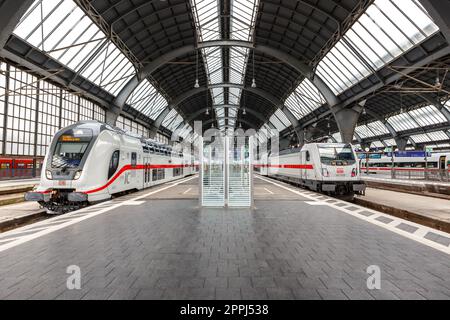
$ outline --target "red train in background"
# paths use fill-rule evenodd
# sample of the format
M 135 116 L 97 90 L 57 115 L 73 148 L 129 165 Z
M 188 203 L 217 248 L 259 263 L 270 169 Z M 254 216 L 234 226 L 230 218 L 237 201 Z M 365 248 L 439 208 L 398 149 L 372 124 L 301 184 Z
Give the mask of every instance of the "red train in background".
M 38 177 L 40 174 L 40 170 L 42 166 L 43 158 L 33 158 L 15 157 L 11 157 L 5 156 L 0 158 L 0 180 L 9 179 L 13 179 Z

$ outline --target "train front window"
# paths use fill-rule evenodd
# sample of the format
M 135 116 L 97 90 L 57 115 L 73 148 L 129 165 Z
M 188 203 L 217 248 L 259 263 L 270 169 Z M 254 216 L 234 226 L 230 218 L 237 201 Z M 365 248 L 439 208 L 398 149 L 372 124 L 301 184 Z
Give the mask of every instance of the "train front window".
M 319 146 L 319 152 L 322 164 L 333 166 L 341 166 L 352 165 L 356 163 L 356 161 L 351 145 L 326 145 L 322 146 Z
M 63 142 L 59 141 L 56 146 L 54 154 L 52 160 L 52 167 L 57 168 L 75 168 L 79 166 L 86 151 L 89 145 L 89 142 Z

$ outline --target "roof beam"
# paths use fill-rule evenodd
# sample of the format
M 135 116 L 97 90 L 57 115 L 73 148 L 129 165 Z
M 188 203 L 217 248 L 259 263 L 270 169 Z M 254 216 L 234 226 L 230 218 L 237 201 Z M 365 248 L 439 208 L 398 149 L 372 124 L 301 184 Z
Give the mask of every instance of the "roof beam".
M 330 107 L 335 105 L 340 101 L 337 97 L 321 78 L 315 75 L 311 67 L 292 56 L 280 50 L 264 45 L 255 45 L 251 42 L 234 40 L 218 40 L 216 41 L 210 41 L 199 43 L 197 47 L 194 45 L 188 45 L 174 50 L 161 56 L 148 64 L 141 70 L 127 83 L 114 100 L 114 104 L 120 108 L 124 105 L 128 98 L 131 94 L 145 78 L 149 76 L 162 66 L 179 57 L 192 52 L 196 50 L 211 47 L 242 47 L 252 49 L 277 58 L 288 64 L 312 82 L 322 94 Z
M 191 97 L 195 95 L 211 89 L 218 88 L 238 88 L 250 92 L 263 98 L 270 102 L 274 106 L 284 112 L 286 116 L 289 120 L 294 128 L 298 128 L 298 121 L 295 117 L 285 105 L 279 100 L 274 96 L 267 92 L 261 89 L 257 88 L 246 87 L 240 84 L 224 83 L 220 84 L 216 84 L 206 87 L 195 88 L 189 91 L 184 93 L 179 97 L 175 98 L 173 102 L 169 104 L 169 108 L 177 108 L 180 103 Z
M 450 17 L 448 13 L 450 12 L 450 1 L 434 0 L 420 0 L 421 3 L 427 11 L 437 25 L 449 44 L 450 44 Z
M 178 126 L 176 130 L 182 129 L 181 128 L 185 125 L 190 123 L 193 121 L 198 117 L 209 109 L 209 107 L 207 107 L 199 110 L 192 114 L 182 123 Z M 247 107 L 246 112 L 253 115 L 264 123 L 268 122 L 267 121 L 267 120 L 261 113 Z M 215 109 L 220 108 L 240 108 L 240 106 L 238 105 L 216 105 L 212 107 Z M 268 123 L 271 128 L 275 130 L 275 126 L 269 121 Z
M 8 1 L 2 1 L 0 8 L 0 50 L 3 49 L 8 39 L 11 35 L 22 17 L 33 3 L 34 0 Z
M 203 127 L 215 122 L 221 119 L 227 120 L 235 120 L 234 118 L 228 117 L 221 117 L 223 118 L 211 119 L 210 119 L 202 123 Z M 258 130 L 255 125 L 246 120 L 242 119 L 238 121 L 246 124 L 250 127 L 256 131 Z M 238 122 L 237 119 L 236 122 Z

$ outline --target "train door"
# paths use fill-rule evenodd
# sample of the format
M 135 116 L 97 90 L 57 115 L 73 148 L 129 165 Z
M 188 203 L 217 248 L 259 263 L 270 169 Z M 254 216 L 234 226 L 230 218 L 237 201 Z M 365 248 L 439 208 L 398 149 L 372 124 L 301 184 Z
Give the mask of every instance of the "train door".
M 300 172 L 300 179 L 302 183 L 306 180 L 306 170 L 304 169 L 304 165 L 306 162 L 306 152 L 302 151 L 301 153 L 300 151 L 300 163 L 301 167 Z
M 447 176 L 449 172 L 447 168 L 447 165 L 446 156 L 441 156 L 439 159 L 439 166 L 441 179 L 445 179 L 449 177 Z
M 445 171 L 446 169 L 446 158 L 445 156 L 441 156 L 440 159 L 439 163 L 440 163 L 439 167 L 441 171 Z
M 150 159 L 148 156 L 144 156 L 144 188 L 146 188 L 150 186 L 151 179 L 150 174 Z

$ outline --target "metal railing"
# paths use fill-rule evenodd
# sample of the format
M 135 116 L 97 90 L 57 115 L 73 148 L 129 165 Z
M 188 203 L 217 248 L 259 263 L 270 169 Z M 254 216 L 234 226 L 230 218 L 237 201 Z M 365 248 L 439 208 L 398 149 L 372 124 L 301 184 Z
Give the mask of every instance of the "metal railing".
M 403 180 L 417 180 L 421 181 L 442 182 L 450 182 L 450 170 L 445 170 L 433 168 L 427 168 L 429 169 L 421 168 L 383 168 L 383 170 L 369 169 L 368 171 L 363 167 L 361 171 L 364 176 L 377 178 L 377 177 L 381 178 Z

